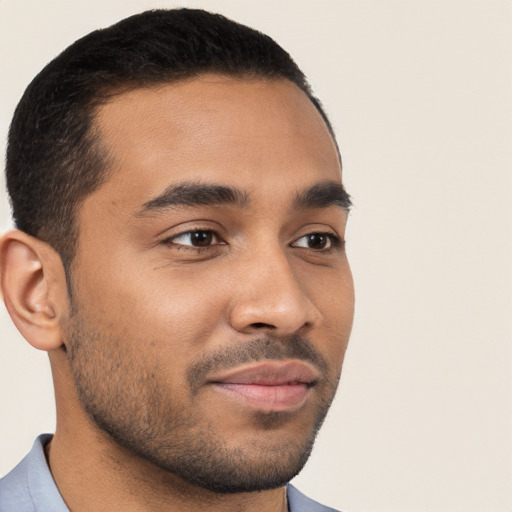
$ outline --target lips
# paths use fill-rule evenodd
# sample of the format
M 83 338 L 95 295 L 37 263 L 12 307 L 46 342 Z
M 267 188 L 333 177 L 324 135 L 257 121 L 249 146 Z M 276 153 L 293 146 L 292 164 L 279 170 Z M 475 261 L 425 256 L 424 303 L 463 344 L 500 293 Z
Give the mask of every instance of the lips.
M 319 377 L 319 373 L 310 364 L 300 361 L 266 361 L 259 363 L 242 367 L 214 377 L 208 382 L 215 389 L 223 393 L 229 398 L 243 405 L 266 412 L 277 412 L 298 410 L 306 401 L 312 389 Z

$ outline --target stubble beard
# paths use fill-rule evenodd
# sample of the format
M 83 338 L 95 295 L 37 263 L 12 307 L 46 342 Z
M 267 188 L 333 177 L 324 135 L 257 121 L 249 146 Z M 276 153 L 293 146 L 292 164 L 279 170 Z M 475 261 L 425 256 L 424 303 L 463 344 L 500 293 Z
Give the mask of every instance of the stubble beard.
M 186 405 L 174 402 L 168 388 L 157 377 L 156 368 L 146 368 L 140 358 L 130 356 L 120 339 L 103 335 L 92 328 L 77 310 L 68 322 L 68 358 L 79 400 L 86 414 L 98 428 L 117 444 L 129 452 L 194 486 L 216 493 L 239 493 L 272 489 L 284 485 L 300 472 L 310 455 L 317 434 L 324 420 L 336 392 L 339 375 L 332 381 L 323 381 L 318 390 L 312 426 L 278 444 L 272 443 L 273 432 L 292 420 L 289 412 L 254 413 L 254 424 L 268 437 L 270 449 L 253 439 L 232 448 L 222 436 L 222 431 L 199 413 L 192 400 L 201 391 L 193 386 L 200 376 L 228 359 L 230 363 L 262 359 L 282 359 L 286 357 L 313 358 L 315 363 L 327 368 L 327 363 L 312 349 L 307 341 L 299 337 L 284 341 L 260 339 L 227 354 L 218 354 L 196 364 L 188 372 L 191 401 Z

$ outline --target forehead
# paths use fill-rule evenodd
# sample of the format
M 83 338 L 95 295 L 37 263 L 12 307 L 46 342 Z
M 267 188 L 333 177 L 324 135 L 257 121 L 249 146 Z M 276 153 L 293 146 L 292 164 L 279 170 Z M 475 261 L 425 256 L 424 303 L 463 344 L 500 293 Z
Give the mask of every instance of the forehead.
M 207 75 L 177 83 L 138 89 L 119 95 L 98 109 L 95 120 L 102 142 L 110 157 L 110 178 L 103 187 L 114 188 L 117 195 L 138 204 L 144 203 L 155 193 L 175 182 L 200 181 L 232 184 L 248 191 L 276 181 L 289 184 L 326 179 L 340 181 L 341 173 L 336 147 L 322 118 L 305 93 L 289 81 L 283 80 L 239 79 L 215 75 Z

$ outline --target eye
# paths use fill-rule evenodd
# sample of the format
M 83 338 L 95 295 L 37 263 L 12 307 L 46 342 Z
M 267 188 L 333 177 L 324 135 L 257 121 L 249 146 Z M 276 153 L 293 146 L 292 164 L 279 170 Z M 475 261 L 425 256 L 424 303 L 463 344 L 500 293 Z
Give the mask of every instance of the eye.
M 194 230 L 178 234 L 168 239 L 166 242 L 181 246 L 186 246 L 200 248 L 208 247 L 214 245 L 218 245 L 223 243 L 215 232 L 210 230 Z
M 334 246 L 338 246 L 339 240 L 333 235 L 325 233 L 310 233 L 300 238 L 291 244 L 294 247 L 305 248 L 318 251 L 331 249 Z

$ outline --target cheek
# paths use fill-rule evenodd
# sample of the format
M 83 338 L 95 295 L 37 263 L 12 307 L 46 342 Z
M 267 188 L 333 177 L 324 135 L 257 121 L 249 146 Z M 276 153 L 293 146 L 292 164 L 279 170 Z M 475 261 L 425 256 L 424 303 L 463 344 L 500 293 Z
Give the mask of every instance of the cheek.
M 352 275 L 348 262 L 345 258 L 337 268 L 308 268 L 306 272 L 301 273 L 300 277 L 302 285 L 308 296 L 318 310 L 322 315 L 324 323 L 329 329 L 334 328 L 337 332 L 341 332 L 346 335 L 350 333 L 354 312 L 354 287 Z
M 325 355 L 328 361 L 335 362 L 336 371 L 340 371 L 352 328 L 354 313 L 354 289 L 352 276 L 347 262 L 339 272 L 333 272 L 329 277 L 318 275 L 313 280 L 310 273 L 308 279 L 310 294 L 315 305 L 322 315 L 322 326 L 317 332 L 312 334 L 316 342 Z
M 134 350 L 140 350 L 140 344 L 144 347 L 145 357 L 151 357 L 152 353 L 173 361 L 191 362 L 222 322 L 226 309 L 226 288 L 204 279 L 204 275 L 167 268 L 146 272 L 120 272 L 112 268 L 107 277 L 97 274 L 84 279 L 77 284 L 76 296 L 91 322 L 100 330 L 124 341 L 126 348 L 132 344 Z
M 214 284 L 201 273 L 197 272 L 195 276 L 187 272 L 172 272 L 163 272 L 134 284 L 126 293 L 127 297 L 138 293 L 140 299 L 138 315 L 143 317 L 157 329 L 161 329 L 163 335 L 171 335 L 185 339 L 192 337 L 202 338 L 205 332 L 209 332 L 223 319 L 226 300 L 226 293 L 219 284 Z

